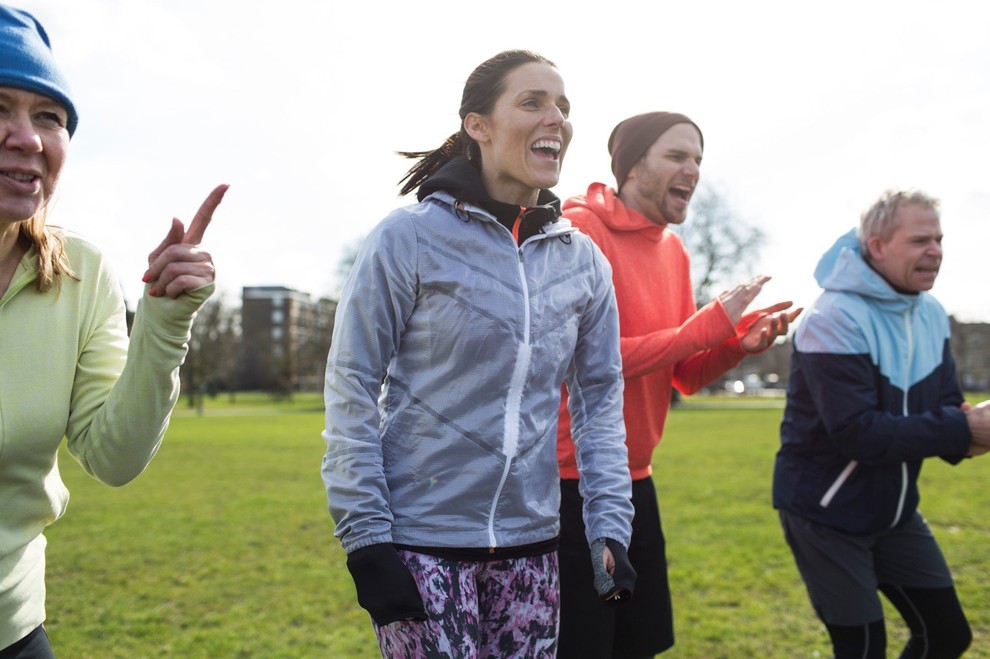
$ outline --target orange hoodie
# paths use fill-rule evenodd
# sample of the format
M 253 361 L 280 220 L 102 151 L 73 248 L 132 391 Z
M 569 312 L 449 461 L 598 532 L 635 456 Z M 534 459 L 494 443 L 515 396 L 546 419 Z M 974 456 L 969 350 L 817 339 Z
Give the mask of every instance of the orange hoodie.
M 571 198 L 564 204 L 564 216 L 592 238 L 612 264 L 619 314 L 624 381 L 624 414 L 631 475 L 634 480 L 650 477 L 652 454 L 662 436 L 673 386 L 684 394 L 694 393 L 738 364 L 747 354 L 738 341 L 760 314 L 747 314 L 736 328 L 718 299 L 699 310 L 695 308 L 688 255 L 679 236 L 625 206 L 610 187 L 594 182 L 585 195 Z M 562 399 L 558 431 L 558 457 L 561 479 L 578 479 L 565 390 Z

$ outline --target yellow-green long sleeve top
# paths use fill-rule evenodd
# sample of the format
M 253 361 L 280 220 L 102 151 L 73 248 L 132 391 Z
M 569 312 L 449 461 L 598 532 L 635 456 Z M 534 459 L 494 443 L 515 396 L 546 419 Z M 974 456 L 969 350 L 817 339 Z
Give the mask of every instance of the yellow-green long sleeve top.
M 6 293 L 0 299 L 0 649 L 16 641 L 44 622 L 44 529 L 65 512 L 69 495 L 58 473 L 57 452 L 64 436 L 70 453 L 93 477 L 113 486 L 123 485 L 141 473 L 158 450 L 179 394 L 179 368 L 186 354 L 193 316 L 214 288 L 212 284 L 174 299 L 144 296 L 137 309 L 130 340 L 127 336 L 124 299 L 118 282 L 95 246 L 68 232 L 63 237 L 67 255 L 76 277 L 62 277 L 60 289 L 39 294 L 34 283 L 37 254 L 33 248 L 21 261 Z

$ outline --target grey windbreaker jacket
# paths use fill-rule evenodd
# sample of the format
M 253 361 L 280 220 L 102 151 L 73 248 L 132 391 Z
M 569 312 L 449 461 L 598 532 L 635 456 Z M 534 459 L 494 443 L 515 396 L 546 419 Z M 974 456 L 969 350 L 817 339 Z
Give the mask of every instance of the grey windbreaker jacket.
M 609 263 L 591 241 L 562 219 L 544 226 L 544 232 L 517 246 L 510 232 L 485 211 L 437 191 L 415 205 L 394 211 L 373 230 L 362 246 L 338 306 L 326 376 L 326 452 L 321 470 L 338 536 L 346 552 L 386 542 L 427 547 L 474 548 L 510 547 L 550 540 L 558 535 L 559 484 L 556 456 L 556 430 L 561 382 L 568 381 L 589 542 L 604 536 L 629 545 L 633 512 L 622 411 L 622 380 L 617 313 Z

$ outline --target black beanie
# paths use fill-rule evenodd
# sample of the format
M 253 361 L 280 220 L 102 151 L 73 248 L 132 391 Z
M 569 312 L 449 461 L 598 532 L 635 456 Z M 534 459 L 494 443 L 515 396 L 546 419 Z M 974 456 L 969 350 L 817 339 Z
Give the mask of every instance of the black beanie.
M 670 128 L 676 124 L 687 123 L 698 129 L 702 147 L 704 146 L 703 134 L 698 126 L 685 115 L 668 112 L 650 112 L 628 118 L 619 123 L 613 130 L 608 142 L 609 153 L 612 157 L 612 171 L 616 178 L 617 190 L 621 189 L 631 169 L 643 156 L 657 139 Z

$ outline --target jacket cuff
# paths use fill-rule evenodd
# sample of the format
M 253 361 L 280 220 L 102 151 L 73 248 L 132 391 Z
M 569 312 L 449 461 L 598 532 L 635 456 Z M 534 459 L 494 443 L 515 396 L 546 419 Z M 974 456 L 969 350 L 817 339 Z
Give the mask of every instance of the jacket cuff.
M 188 337 L 194 315 L 215 290 L 215 283 L 208 284 L 183 294 L 174 299 L 166 297 L 153 297 L 149 295 L 150 285 L 145 285 L 144 294 L 138 305 L 138 312 L 144 316 L 144 322 L 158 331 L 168 336 L 184 340 Z

